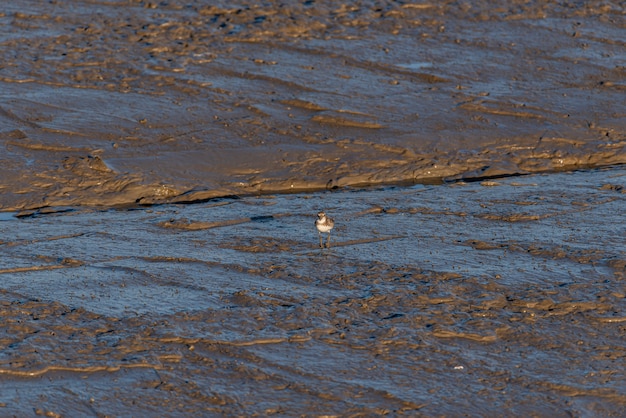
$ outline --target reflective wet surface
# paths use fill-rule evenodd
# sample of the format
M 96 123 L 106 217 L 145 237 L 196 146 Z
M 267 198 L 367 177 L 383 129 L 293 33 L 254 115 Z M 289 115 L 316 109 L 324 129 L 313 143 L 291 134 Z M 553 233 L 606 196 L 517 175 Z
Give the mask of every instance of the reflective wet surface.
M 612 169 L 503 179 L 482 182 L 226 199 L 199 204 L 98 211 L 76 210 L 14 218 L 1 223 L 2 239 L 0 314 L 5 325 L 0 369 L 5 388 L 0 393 L 3 413 L 8 415 L 32 408 L 61 415 L 198 414 L 374 415 L 379 414 L 482 415 L 496 407 L 514 415 L 569 416 L 620 415 L 626 408 L 623 342 L 626 304 L 624 227 L 621 212 L 625 202 L 623 169 Z M 320 208 L 336 218 L 331 248 L 320 249 L 314 221 Z
M 625 119 L 624 6 L 612 1 L 402 2 L 388 0 L 276 2 L 98 0 L 37 1 L 5 2 L 0 13 L 0 354 L 0 416 L 459 416 L 626 416 L 625 336 Z M 321 248 L 313 220 L 322 209 L 335 219 L 330 248 Z

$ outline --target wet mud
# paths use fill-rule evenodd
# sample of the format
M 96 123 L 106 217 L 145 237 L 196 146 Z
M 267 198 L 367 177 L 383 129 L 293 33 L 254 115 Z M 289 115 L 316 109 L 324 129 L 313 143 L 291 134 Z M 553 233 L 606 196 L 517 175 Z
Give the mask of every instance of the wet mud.
M 171 1 L 51 2 L 25 1 L 6 5 L 0 13 L 0 26 L 11 29 L 0 34 L 0 157 L 2 181 L 0 209 L 9 210 L 64 206 L 192 201 L 230 195 L 319 190 L 345 186 L 428 182 L 608 166 L 626 162 L 624 123 L 625 114 L 624 8 L 615 2 L 593 1 L 575 5 L 558 2 L 425 2 L 365 1 L 346 3 L 324 1 L 244 3 Z
M 0 151 L 0 416 L 555 416 L 626 416 L 625 336 L 626 332 L 626 231 L 624 226 L 626 142 L 624 7 L 617 2 L 455 2 L 337 1 L 254 2 L 27 0 L 5 4 L 0 12 Z M 335 219 L 331 248 L 321 249 L 313 221 L 321 209 Z
M 132 210 L 78 210 L 3 217 L 0 261 L 2 334 L 0 409 L 5 416 L 30 411 L 49 416 L 196 415 L 465 416 L 506 415 L 521 416 L 621 416 L 626 410 L 626 377 L 623 366 L 626 304 L 624 226 L 623 218 L 625 170 L 614 169 L 510 178 L 481 182 L 223 199 L 192 205 L 168 205 Z M 331 248 L 320 249 L 313 220 L 321 207 L 336 219 Z

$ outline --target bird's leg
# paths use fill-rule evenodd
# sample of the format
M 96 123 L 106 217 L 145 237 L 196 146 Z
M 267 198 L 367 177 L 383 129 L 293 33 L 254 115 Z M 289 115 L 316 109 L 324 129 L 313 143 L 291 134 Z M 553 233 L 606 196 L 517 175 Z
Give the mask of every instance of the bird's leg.
M 323 248 L 323 239 L 321 233 L 322 232 L 318 232 L 320 241 L 320 248 Z
M 330 248 L 330 244 L 331 236 L 330 231 L 329 233 L 327 243 L 327 248 Z

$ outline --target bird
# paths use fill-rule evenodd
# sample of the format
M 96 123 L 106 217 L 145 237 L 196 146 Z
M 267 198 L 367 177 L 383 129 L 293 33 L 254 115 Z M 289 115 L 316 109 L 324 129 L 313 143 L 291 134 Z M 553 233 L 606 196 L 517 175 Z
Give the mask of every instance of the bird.
M 322 211 L 317 214 L 317 220 L 315 221 L 315 225 L 319 233 L 320 244 L 320 248 L 324 248 L 323 244 L 322 233 L 328 233 L 327 248 L 330 248 L 330 232 L 334 226 L 334 220 L 331 218 L 326 216 L 325 212 Z

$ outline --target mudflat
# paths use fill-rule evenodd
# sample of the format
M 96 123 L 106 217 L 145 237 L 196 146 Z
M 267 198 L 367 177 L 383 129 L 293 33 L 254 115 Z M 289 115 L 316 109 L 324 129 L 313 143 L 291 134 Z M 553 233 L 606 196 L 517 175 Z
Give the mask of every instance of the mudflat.
M 224 199 L 189 205 L 167 205 L 135 210 L 72 211 L 43 214 L 1 222 L 0 309 L 4 330 L 0 370 L 4 388 L 0 393 L 3 415 L 35 410 L 62 415 L 110 416 L 163 414 L 170 415 L 416 415 L 475 416 L 507 414 L 518 416 L 619 415 L 626 409 L 623 360 L 626 305 L 624 223 L 619 221 L 625 200 L 626 171 L 617 169 L 521 177 L 470 183 Z M 314 221 L 320 206 L 336 219 L 330 248 L 320 248 Z
M 105 205 L 199 200 L 229 195 L 322 190 L 326 188 L 499 176 L 626 163 L 624 144 L 624 8 L 601 0 L 566 6 L 558 2 L 383 2 L 338 3 L 333 1 L 241 3 L 168 1 L 42 2 L 26 1 L 6 5 L 0 16 L 0 24 L 7 29 L 0 37 L 0 134 L 2 182 L 0 210 L 66 205 Z
M 0 215 L 0 315 L 3 325 L 0 365 L 0 416 L 186 416 L 257 415 L 372 416 L 623 416 L 626 412 L 626 377 L 623 369 L 626 301 L 625 189 L 626 135 L 624 8 L 616 3 L 593 1 L 579 5 L 554 2 L 283 2 L 91 1 L 39 2 L 29 0 L 8 4 L 0 12 Z M 314 221 L 320 209 L 335 219 L 330 248 L 320 248 Z

